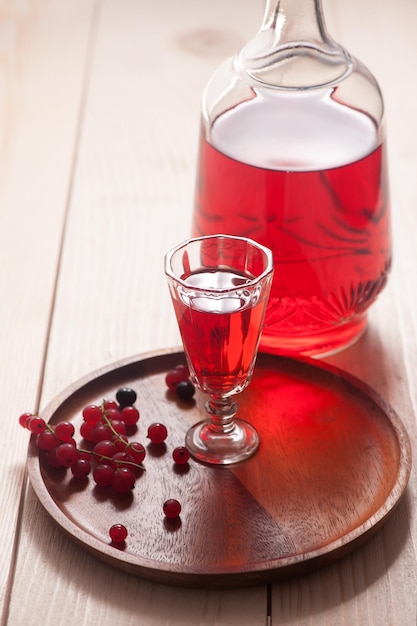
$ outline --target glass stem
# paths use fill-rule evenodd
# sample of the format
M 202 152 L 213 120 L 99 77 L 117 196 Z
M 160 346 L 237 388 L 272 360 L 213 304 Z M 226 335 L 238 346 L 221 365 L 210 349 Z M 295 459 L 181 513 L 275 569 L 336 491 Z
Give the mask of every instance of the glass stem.
M 237 411 L 238 406 L 236 402 L 231 399 L 231 397 L 212 396 L 206 403 L 205 407 L 210 417 L 210 422 L 209 427 L 212 432 L 220 434 L 227 434 L 233 431 L 235 427 L 234 417 Z

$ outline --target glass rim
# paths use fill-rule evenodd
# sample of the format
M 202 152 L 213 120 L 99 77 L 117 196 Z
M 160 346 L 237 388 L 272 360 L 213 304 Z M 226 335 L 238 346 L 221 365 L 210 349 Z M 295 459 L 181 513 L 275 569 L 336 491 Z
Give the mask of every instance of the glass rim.
M 254 286 L 274 271 L 273 255 L 271 250 L 265 246 L 248 237 L 223 234 L 216 234 L 189 238 L 168 251 L 165 255 L 164 267 L 166 276 L 173 280 L 187 289 L 190 289 L 190 285 L 185 281 L 176 275 L 173 271 L 171 262 L 173 255 L 191 243 L 213 239 L 225 239 L 242 241 L 247 243 L 256 248 L 265 255 L 267 261 L 264 271 L 254 278 L 249 280 L 245 283 L 244 287 L 249 287 Z M 242 286 L 237 287 L 216 287 L 210 288 L 210 291 L 217 293 L 225 293 L 237 290 L 242 288 Z M 202 292 L 207 291 L 207 287 L 192 286 L 193 291 Z

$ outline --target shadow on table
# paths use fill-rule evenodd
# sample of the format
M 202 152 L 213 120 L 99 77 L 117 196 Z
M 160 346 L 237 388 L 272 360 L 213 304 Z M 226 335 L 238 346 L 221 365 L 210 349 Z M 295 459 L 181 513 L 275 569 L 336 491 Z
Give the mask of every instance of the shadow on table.
M 312 573 L 277 583 L 272 586 L 272 624 L 286 625 L 310 623 L 311 616 L 322 614 L 327 616 L 326 624 L 345 623 L 357 624 L 368 623 L 366 617 L 369 601 L 372 614 L 384 615 L 384 604 L 389 605 L 391 601 L 400 602 L 399 598 L 391 599 L 391 593 L 399 589 L 404 596 L 406 605 L 401 607 L 403 615 L 408 615 L 415 620 L 416 600 L 412 582 L 408 589 L 404 588 L 404 572 L 413 572 L 415 567 L 413 549 L 407 549 L 407 541 L 410 536 L 409 524 L 411 505 L 411 498 L 407 489 L 402 499 L 385 524 L 359 548 L 339 560 Z M 374 598 L 370 601 L 371 588 L 376 588 Z M 392 624 L 387 614 L 385 624 Z M 361 621 L 359 615 L 363 612 L 365 621 Z M 369 623 L 377 623 L 370 619 Z M 381 585 L 378 590 L 378 580 Z

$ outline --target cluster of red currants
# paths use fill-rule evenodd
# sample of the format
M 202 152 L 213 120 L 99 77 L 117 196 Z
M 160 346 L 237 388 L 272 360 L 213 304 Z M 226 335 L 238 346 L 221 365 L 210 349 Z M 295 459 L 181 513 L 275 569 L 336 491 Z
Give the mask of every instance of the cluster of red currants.
M 85 478 L 91 473 L 96 484 L 101 487 L 110 486 L 119 493 L 125 493 L 133 488 L 138 473 L 144 469 L 142 463 L 146 455 L 145 447 L 137 441 L 129 442 L 127 435 L 128 428 L 136 425 L 140 416 L 138 409 L 133 405 L 136 400 L 136 392 L 129 388 L 120 388 L 116 394 L 116 401 L 105 399 L 100 406 L 92 404 L 83 408 L 83 422 L 80 428 L 80 434 L 89 445 L 86 449 L 78 447 L 75 438 L 75 428 L 71 422 L 63 421 L 55 425 L 46 423 L 41 417 L 26 413 L 20 416 L 19 423 L 37 437 L 37 444 L 43 461 L 55 468 L 69 468 L 74 478 Z
M 144 469 L 143 462 L 146 456 L 146 449 L 140 442 L 129 440 L 129 431 L 134 430 L 140 418 L 140 414 L 135 404 L 138 395 L 131 387 L 122 387 L 115 393 L 115 400 L 104 400 L 100 405 L 92 404 L 85 406 L 82 412 L 83 421 L 80 427 L 80 435 L 86 443 L 86 447 L 78 447 L 75 438 L 75 428 L 73 422 L 65 421 L 54 424 L 46 423 L 44 419 L 31 413 L 24 413 L 19 418 L 19 424 L 35 436 L 40 455 L 43 461 L 55 468 L 69 468 L 74 478 L 83 479 L 91 475 L 97 487 L 110 487 L 119 493 L 127 493 L 134 487 L 136 480 Z M 191 400 L 196 389 L 189 379 L 189 372 L 186 366 L 180 365 L 166 374 L 166 384 L 171 391 L 175 391 L 182 400 Z M 167 438 L 169 432 L 163 423 L 156 422 L 147 427 L 147 437 L 153 445 L 162 445 Z M 166 518 L 177 518 L 181 511 L 181 505 L 176 499 L 169 499 L 164 502 L 162 508 Z M 172 453 L 173 461 L 180 466 L 188 463 L 190 456 L 185 446 L 177 446 Z M 124 541 L 127 531 L 123 525 L 116 524 L 111 530 L 110 535 L 113 541 Z

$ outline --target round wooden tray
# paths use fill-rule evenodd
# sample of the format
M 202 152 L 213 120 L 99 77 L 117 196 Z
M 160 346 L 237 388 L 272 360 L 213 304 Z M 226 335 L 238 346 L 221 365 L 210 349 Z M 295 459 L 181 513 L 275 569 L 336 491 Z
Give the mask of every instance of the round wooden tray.
M 181 471 L 172 463 L 171 452 L 175 446 L 182 445 L 187 428 L 203 416 L 205 397 L 198 393 L 191 403 L 183 403 L 167 390 L 164 379 L 169 369 L 184 361 L 182 351 L 169 351 L 126 360 L 96 372 L 74 384 L 48 405 L 42 416 L 52 423 L 71 419 L 78 430 L 83 406 L 113 397 L 120 386 L 129 385 L 136 389 L 141 417 L 134 439 L 147 445 L 146 471 L 138 479 L 132 493 L 122 495 L 95 486 L 91 478 L 81 481 L 73 479 L 70 471 L 53 469 L 40 463 L 35 440 L 29 442 L 28 473 L 39 500 L 55 521 L 70 537 L 99 558 L 124 570 L 155 581 L 190 586 L 219 587 L 257 584 L 308 571 L 339 558 L 361 543 L 380 526 L 398 502 L 406 487 L 411 469 L 411 448 L 406 430 L 392 409 L 367 386 L 338 370 L 312 362 L 259 354 L 252 382 L 239 398 L 239 414 L 257 427 L 262 443 L 256 455 L 247 461 L 228 468 L 206 466 L 193 461 Z M 154 421 L 163 421 L 170 431 L 165 446 L 157 447 L 147 444 L 147 426 Z M 113 546 L 107 533 L 113 523 L 124 523 L 130 533 L 122 550 Z M 168 522 L 162 513 L 162 503 L 171 496 L 183 504 L 180 520 Z

